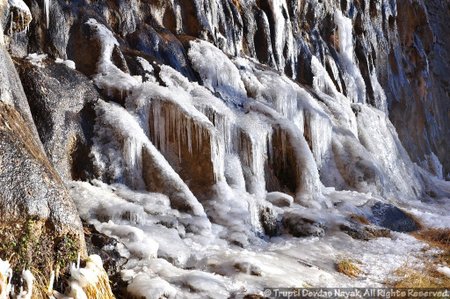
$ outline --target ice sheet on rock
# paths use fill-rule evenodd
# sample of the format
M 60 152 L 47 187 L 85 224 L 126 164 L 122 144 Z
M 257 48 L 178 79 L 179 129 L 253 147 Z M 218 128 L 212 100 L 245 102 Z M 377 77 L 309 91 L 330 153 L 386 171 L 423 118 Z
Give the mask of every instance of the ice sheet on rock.
M 235 66 L 224 53 L 209 43 L 201 40 L 191 41 L 188 55 L 194 69 L 201 77 L 203 85 L 211 91 L 219 94 L 226 101 L 235 105 L 241 105 L 246 97 L 246 93 L 244 85 L 240 77 L 238 69 Z
M 311 60 L 311 68 L 314 76 L 313 81 L 313 87 L 320 97 L 326 104 L 329 110 L 329 115 L 330 115 L 334 125 L 338 126 L 351 132 L 357 137 L 357 129 L 356 118 L 351 108 L 351 101 L 343 95 L 337 91 L 336 87 L 322 64 L 314 55 Z
M 352 102 L 357 103 L 366 103 L 366 88 L 364 80 L 354 58 L 353 35 L 353 29 L 352 20 L 344 16 L 340 10 L 336 10 L 334 16 L 335 22 L 338 28 L 339 40 L 339 45 L 340 63 L 344 70 L 343 78 L 346 84 L 347 95 Z
M 114 65 L 111 59 L 114 48 L 119 46 L 118 42 L 111 31 L 105 26 L 96 21 L 95 19 L 91 18 L 84 24 L 88 25 L 93 33 L 93 38 L 97 39 L 100 45 L 100 55 L 96 67 L 97 74 L 92 78 L 99 89 L 105 90 L 109 97 L 114 98 L 123 98 L 131 92 L 133 88 L 139 85 L 139 81 L 124 72 Z
M 119 185 L 109 186 L 100 182 L 94 182 L 95 186 L 85 182 L 73 182 L 70 189 L 83 218 L 88 217 L 101 229 L 113 229 L 117 236 L 127 246 L 120 252 L 128 254 L 129 261 L 126 265 L 122 275 L 130 283 L 128 290 L 135 294 L 149 298 L 156 294 L 164 294 L 168 296 L 196 298 L 213 297 L 219 294 L 224 297 L 228 297 L 246 292 L 259 293 L 263 288 L 283 286 L 292 287 L 307 286 L 318 287 L 331 284 L 343 287 L 368 287 L 381 286 L 394 270 L 403 265 L 407 260 L 418 261 L 410 252 L 420 252 L 424 244 L 409 236 L 402 234 L 394 234 L 394 239 L 380 238 L 368 241 L 356 240 L 334 229 L 346 220 L 341 212 L 352 213 L 349 208 L 343 209 L 341 204 L 339 209 L 319 210 L 305 208 L 294 204 L 291 210 L 322 223 L 329 228 L 326 237 L 290 238 L 283 236 L 273 238 L 268 243 L 249 238 L 253 233 L 252 216 L 249 206 L 249 196 L 223 185 L 220 196 L 209 203 L 208 214 L 221 225 L 221 229 L 215 224 L 214 233 L 206 239 L 187 234 L 178 229 L 178 241 L 174 241 L 175 234 L 164 232 L 176 227 L 168 224 L 183 217 L 180 213 L 169 208 L 167 199 L 161 199 L 159 195 L 136 192 Z M 157 220 L 167 225 L 162 231 L 160 225 L 147 226 L 125 219 L 113 224 L 99 221 L 94 213 L 103 201 L 131 203 L 141 206 L 153 201 L 153 205 L 148 205 L 147 218 L 168 216 L 172 220 Z M 144 258 L 138 247 L 133 247 L 133 241 L 137 234 L 131 227 L 146 234 L 144 240 L 158 238 L 159 246 L 172 246 L 172 252 L 180 251 L 189 251 L 191 255 L 190 261 L 186 262 L 190 269 L 182 269 L 172 258 Z M 352 203 L 355 207 L 379 198 L 348 191 L 339 192 L 327 187 L 325 194 L 336 203 Z M 365 272 L 357 280 L 349 278 L 335 271 L 335 262 L 342 258 L 347 258 L 361 262 L 360 267 Z M 222 238 L 239 243 L 243 240 L 252 240 L 245 248 L 224 243 Z M 147 225 L 155 220 L 146 220 Z M 416 207 L 422 210 L 426 205 Z M 380 253 L 386 258 L 379 259 Z M 436 211 L 428 210 L 432 214 Z
M 296 78 L 296 68 L 295 66 L 297 61 L 296 52 L 296 44 L 294 40 L 292 25 L 289 15 L 285 13 L 288 11 L 288 5 L 286 0 L 272 0 L 268 1 L 274 24 L 273 28 L 274 32 L 273 34 L 274 38 L 274 54 L 277 65 L 277 69 L 282 72 L 286 70 L 290 70 L 294 79 Z
M 70 191 L 77 205 L 81 217 L 95 226 L 98 231 L 116 239 L 126 246 L 120 251 L 125 257 L 141 260 L 147 260 L 158 257 L 164 258 L 179 266 L 184 265 L 190 256 L 190 250 L 181 238 L 195 234 L 209 234 L 210 225 L 206 218 L 197 217 L 185 214 L 172 209 L 168 205 L 168 199 L 161 194 L 153 193 L 141 193 L 130 190 L 122 185 L 116 185 L 112 187 L 98 181 L 94 181 L 95 186 L 85 182 L 71 182 Z
M 224 233 L 221 237 L 237 244 L 241 244 L 245 246 L 249 244 L 248 238 L 254 237 L 256 231 L 262 231 L 259 220 L 255 215 L 259 211 L 250 211 L 250 202 L 254 199 L 244 193 L 232 189 L 227 185 L 222 183 L 216 186 L 215 192 L 216 196 L 212 201 L 205 203 L 205 208 L 208 215 L 212 218 L 214 222 L 225 227 Z M 244 196 L 243 198 L 239 196 Z
M 392 193 L 397 196 L 399 200 L 410 199 L 414 199 L 421 196 L 423 192 L 422 187 L 422 182 L 417 175 L 416 170 L 407 153 L 400 141 L 397 135 L 395 128 L 385 114 L 377 109 L 361 105 L 359 107 L 360 111 L 357 115 L 359 138 L 362 144 L 375 158 L 381 166 L 381 168 L 385 174 L 383 185 L 392 184 L 393 188 Z
M 266 123 L 260 116 L 255 113 L 250 112 L 245 114 L 238 114 L 238 119 L 239 119 L 236 130 L 234 132 L 233 141 L 236 152 L 240 159 L 245 181 L 247 191 L 261 198 L 265 198 L 266 189 L 265 172 L 265 168 L 264 168 L 268 158 L 268 148 L 267 144 L 270 138 L 270 135 L 272 131 L 270 124 Z
M 326 200 L 321 196 L 320 191 L 322 185 L 320 181 L 317 164 L 305 138 L 299 128 L 271 108 L 259 102 L 248 103 L 246 107 L 248 110 L 265 116 L 266 120 L 272 127 L 272 141 L 275 135 L 280 143 L 278 147 L 274 147 L 273 142 L 269 140 L 268 151 L 269 161 L 279 161 L 282 165 L 273 165 L 270 167 L 286 167 L 287 163 L 287 158 L 292 159 L 296 162 L 296 165 L 289 165 L 290 168 L 294 167 L 296 191 L 295 189 L 297 202 L 312 206 L 320 207 L 322 203 L 326 203 Z
M 245 191 L 246 186 L 244 185 L 246 184 L 241 163 L 240 159 L 239 158 L 236 154 L 227 154 L 225 157 L 225 176 L 227 184 L 231 186 L 233 188 L 243 191 Z
M 387 114 L 388 112 L 387 102 L 387 98 L 383 88 L 378 80 L 377 74 L 375 68 L 374 69 L 370 75 L 370 78 L 374 95 L 374 99 L 375 101 L 374 106 L 378 109 L 382 111 Z
M 236 118 L 235 114 L 223 101 L 212 94 L 210 90 L 194 82 L 190 82 L 183 76 L 180 73 L 168 66 L 162 65 L 159 75 L 162 81 L 166 84 L 168 88 L 180 88 L 189 94 L 191 104 L 199 111 L 206 116 L 216 129 L 219 137 L 224 144 L 224 149 L 226 153 L 231 152 L 233 143 L 234 142 L 232 134 L 233 128 L 236 122 Z
M 439 159 L 435 154 L 436 153 L 432 152 L 428 155 L 425 155 L 424 160 L 420 162 L 420 166 L 423 168 L 427 170 L 433 175 L 440 179 L 444 179 L 443 168 L 443 167 Z
M 111 221 L 106 222 L 108 223 L 99 223 L 95 225 L 96 229 L 101 232 L 108 236 L 116 239 L 122 243 L 126 244 L 126 247 L 130 254 L 130 256 L 141 259 L 147 259 L 156 258 L 158 254 L 158 250 L 159 244 L 155 241 L 145 232 L 143 230 L 136 227 L 124 224 L 116 224 Z
M 322 159 L 324 159 L 328 153 L 331 145 L 331 134 L 332 128 L 330 120 L 323 108 L 307 91 L 286 77 L 270 70 L 266 70 L 256 66 L 253 62 L 240 58 L 233 60 L 239 69 L 242 79 L 250 96 L 255 99 L 267 104 L 288 119 L 292 121 L 307 138 L 317 163 L 320 167 Z
M 385 176 L 382 171 L 379 163 L 368 150 L 361 145 L 354 135 L 344 131 L 335 131 L 332 138 L 333 158 L 327 166 L 327 172 L 321 174 L 328 187 L 335 187 L 339 190 L 353 190 L 364 193 L 382 193 L 391 189 L 392 186 L 385 185 Z
M 214 127 L 213 123 L 203 114 L 194 107 L 192 96 L 180 87 L 174 87 L 170 88 L 162 86 L 149 82 L 145 82 L 139 89 L 134 92 L 132 96 L 127 99 L 127 108 L 139 116 L 142 125 L 151 137 L 154 143 L 177 170 L 183 164 L 183 159 L 192 158 L 195 156 L 205 154 L 209 156 L 210 161 L 205 162 L 211 164 L 213 174 L 203 173 L 208 179 L 211 174 L 215 182 L 220 181 L 224 179 L 223 171 L 224 142 L 220 137 L 220 133 Z M 187 168 L 183 171 L 189 171 Z

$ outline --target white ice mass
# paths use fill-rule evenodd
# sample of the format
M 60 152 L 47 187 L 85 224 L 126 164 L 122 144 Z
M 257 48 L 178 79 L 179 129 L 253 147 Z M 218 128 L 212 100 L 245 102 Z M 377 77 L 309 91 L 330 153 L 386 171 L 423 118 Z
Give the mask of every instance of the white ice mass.
M 375 203 L 396 204 L 423 220 L 426 225 L 449 227 L 449 184 L 430 174 L 411 161 L 386 114 L 386 97 L 373 71 L 372 80 L 377 100 L 375 108 L 367 104 L 363 79 L 354 59 L 352 21 L 336 11 L 334 16 L 339 34 L 339 62 L 344 72 L 345 94 L 339 91 L 319 57 L 312 56 L 313 89 L 295 83 L 292 79 L 245 57 L 230 58 L 207 41 L 191 41 L 188 56 L 194 70 L 199 74 L 202 84 L 190 81 L 173 68 L 163 65 L 156 69 L 144 57 L 138 60 L 146 74 L 140 81 L 121 70 L 111 61 L 112 50 L 119 43 L 108 29 L 93 19 L 87 20 L 101 44 L 102 54 L 93 80 L 99 88 L 124 98 L 124 107 L 99 100 L 95 107 L 96 119 L 94 143 L 91 154 L 98 174 L 97 179 L 89 182 L 71 181 L 69 188 L 82 217 L 100 232 L 118 240 L 117 250 L 127 261 L 121 274 L 128 285 L 127 289 L 133 296 L 148 298 L 227 298 L 246 293 L 260 293 L 264 287 L 341 286 L 381 286 L 390 273 L 407 262 L 419 261 L 418 257 L 406 257 L 409 252 L 422 250 L 425 244 L 404 233 L 393 232 L 391 237 L 381 237 L 366 241 L 355 239 L 336 228 L 350 225 L 349 216 L 375 217 L 371 208 Z M 279 69 L 284 65 L 282 47 L 293 43 L 284 40 L 281 31 L 292 30 L 280 16 L 285 1 L 269 1 L 275 18 L 276 29 L 274 54 Z M 363 274 L 357 281 L 335 271 L 334 263 L 345 256 L 360 261 Z M 311 236 L 295 238 L 296 231 L 286 227 L 286 222 L 305 225 Z M 440 197 L 427 204 L 418 201 L 431 185 Z M 439 172 L 439 165 L 433 155 L 428 162 Z M 209 17 L 213 18 L 217 12 L 210 12 Z M 439 268 L 445 274 L 449 268 Z

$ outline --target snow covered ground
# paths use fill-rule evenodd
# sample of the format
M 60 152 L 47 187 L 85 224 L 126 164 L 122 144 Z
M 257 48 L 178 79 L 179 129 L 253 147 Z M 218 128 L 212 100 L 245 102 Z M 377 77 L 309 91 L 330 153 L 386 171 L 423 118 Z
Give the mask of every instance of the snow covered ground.
M 100 231 L 119 240 L 118 250 L 123 257 L 128 259 L 122 274 L 123 279 L 130 283 L 128 289 L 131 293 L 148 298 L 157 298 L 164 293 L 170 298 L 225 298 L 246 293 L 260 293 L 266 287 L 380 287 L 393 278 L 393 271 L 407 264 L 420 265 L 430 252 L 425 251 L 429 246 L 406 233 L 391 232 L 391 237 L 381 237 L 366 241 L 354 239 L 336 228 L 351 208 L 356 209 L 372 197 L 354 192 L 330 192 L 331 201 L 346 201 L 346 207 L 341 211 L 334 209 L 318 211 L 295 206 L 291 207 L 322 221 L 329 227 L 325 236 L 296 238 L 287 234 L 270 238 L 259 238 L 255 235 L 245 247 L 230 243 L 230 235 L 225 233 L 236 225 L 242 230 L 252 230 L 251 224 L 237 223 L 237 219 L 230 218 L 228 223 L 210 225 L 207 219 L 182 214 L 170 208 L 166 197 L 161 194 L 152 194 L 133 191 L 122 185 L 110 186 L 94 180 L 93 185 L 85 182 L 72 182 L 70 190 L 78 205 L 82 218 L 86 219 Z M 429 226 L 450 227 L 449 198 L 441 200 L 441 205 L 417 203 L 406 208 Z M 356 262 L 362 273 L 358 278 L 351 278 L 336 271 L 336 263 L 342 259 L 349 259 Z

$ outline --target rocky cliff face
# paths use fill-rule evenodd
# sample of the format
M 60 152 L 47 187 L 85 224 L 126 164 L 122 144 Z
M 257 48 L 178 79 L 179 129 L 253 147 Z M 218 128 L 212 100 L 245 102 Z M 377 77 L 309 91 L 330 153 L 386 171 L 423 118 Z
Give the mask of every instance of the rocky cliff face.
M 16 276 L 20 277 L 20 270 L 33 268 L 34 274 L 43 285 L 47 282 L 52 269 L 63 269 L 76 259 L 78 254 L 86 255 L 84 236 L 80 219 L 73 201 L 68 192 L 63 181 L 44 151 L 33 117 L 24 90 L 11 58 L 6 50 L 7 44 L 2 27 L 9 35 L 24 30 L 31 19 L 31 15 L 25 3 L 8 2 L 2 1 L 0 7 L 2 18 L 0 37 L 0 63 L 1 67 L 0 108 L 0 211 L 0 259 L 9 261 Z M 7 296 L 5 288 L 6 276 L 2 266 L 2 287 L 0 291 L 1 296 Z M 39 296 L 39 291 L 35 291 L 35 296 Z M 18 278 L 14 278 L 14 282 L 18 283 Z M 28 292 L 31 297 L 31 288 Z
M 106 25 L 117 35 L 119 44 L 115 52 L 115 62 L 126 70 L 130 60 L 138 55 L 173 67 L 192 80 L 198 79 L 187 56 L 185 47 L 192 38 L 200 38 L 208 41 L 228 55 L 252 57 L 301 83 L 312 85 L 314 75 L 311 65 L 312 56 L 317 57 L 328 73 L 338 91 L 354 102 L 366 103 L 387 112 L 409 154 L 415 162 L 431 161 L 435 154 L 443 164 L 442 175 L 446 175 L 450 168 L 446 151 L 449 131 L 448 112 L 448 85 L 444 75 L 448 70 L 448 32 L 445 20 L 449 9 L 447 1 L 373 1 L 264 1 L 212 2 L 206 1 L 149 3 L 125 2 L 66 2 L 53 1 L 47 13 L 41 2 L 27 2 L 35 17 L 30 26 L 30 33 L 20 33 L 11 40 L 11 49 L 16 56 L 32 52 L 44 52 L 55 58 L 70 59 L 75 61 L 79 70 L 88 75 L 93 75 L 99 50 L 97 42 L 91 40 L 85 23 L 91 17 Z
M 447 76 L 450 71 L 450 33 L 446 21 L 450 14 L 449 1 L 393 0 L 315 1 L 258 0 L 88 1 L 16 1 L 1 2 L 0 91 L 5 132 L 0 137 L 2 169 L 0 176 L 16 182 L 0 196 L 6 214 L 35 216 L 31 202 L 46 206 L 36 215 L 41 219 L 53 219 L 63 227 L 73 222 L 76 228 L 70 231 L 81 237 L 79 221 L 63 184 L 69 186 L 81 216 L 102 232 L 126 244 L 125 256 L 143 267 L 156 263 L 152 258 L 163 257 L 180 271 L 195 260 L 191 245 L 212 234 L 232 244 L 244 247 L 257 244 L 260 238 L 288 233 L 298 236 L 323 234 L 328 225 L 305 217 L 301 209 L 332 211 L 337 198 L 357 197 L 403 205 L 417 200 L 434 202 L 448 197 L 449 192 L 443 179 L 449 176 L 450 92 Z M 184 283 L 169 275 L 154 272 L 158 279 L 128 267 L 123 279 L 131 281 L 129 292 L 142 295 L 139 283 L 161 283 L 169 294 Z M 46 181 L 41 197 L 23 184 L 23 176 L 33 171 L 34 181 Z M 3 163 L 29 163 L 7 172 Z M 165 235 L 182 250 L 174 251 L 164 238 L 154 235 Z M 13 149 L 22 153 L 13 157 Z

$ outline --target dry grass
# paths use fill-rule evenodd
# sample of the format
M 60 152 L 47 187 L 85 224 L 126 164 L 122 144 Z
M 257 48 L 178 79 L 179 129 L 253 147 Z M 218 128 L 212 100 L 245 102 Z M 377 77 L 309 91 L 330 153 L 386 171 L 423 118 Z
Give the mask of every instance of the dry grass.
M 115 297 L 112 292 L 111 289 L 108 277 L 105 272 L 104 275 L 99 276 L 99 280 L 97 284 L 95 285 L 89 285 L 84 288 L 84 290 L 86 294 L 89 299 L 114 299 Z
M 423 241 L 429 244 L 430 246 L 437 247 L 444 250 L 449 249 L 450 249 L 450 229 L 446 228 L 447 229 L 430 228 L 432 229 L 423 229 L 417 232 L 414 232 L 413 235 L 414 236 L 418 239 Z
M 422 241 L 425 242 L 431 246 L 443 251 L 435 256 L 435 263 L 439 263 L 450 266 L 450 229 L 446 228 L 447 229 L 430 228 L 432 229 L 423 229 L 417 232 L 412 233 L 413 236 Z
M 391 284 L 394 288 L 450 288 L 450 278 L 436 270 L 436 266 L 432 263 L 428 263 L 423 269 L 415 269 L 411 267 L 407 266 L 402 266 L 393 273 L 399 278 Z
M 346 275 L 350 277 L 358 277 L 362 272 L 360 268 L 354 262 L 349 259 L 342 259 L 336 263 L 336 267 L 337 271 Z
M 450 265 L 450 229 L 425 228 L 424 227 L 419 231 L 411 233 L 415 238 L 428 244 L 430 247 L 440 249 L 441 252 L 431 256 L 424 263 L 426 264 L 422 267 L 402 266 L 393 273 L 399 278 L 397 280 L 389 284 L 397 288 L 450 288 L 450 278 L 447 276 L 437 271 L 438 265 Z

